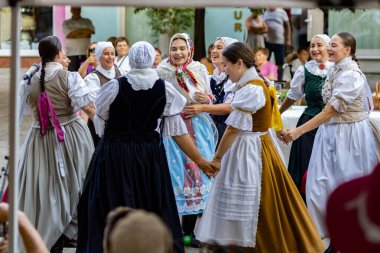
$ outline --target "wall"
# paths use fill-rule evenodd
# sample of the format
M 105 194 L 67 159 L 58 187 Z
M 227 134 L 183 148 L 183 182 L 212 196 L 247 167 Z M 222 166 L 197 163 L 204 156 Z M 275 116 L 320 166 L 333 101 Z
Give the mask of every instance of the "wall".
M 82 7 L 82 11 L 81 16 L 86 18 L 90 18 L 96 30 L 94 34 L 91 39 L 93 41 L 106 41 L 108 37 L 114 36 L 118 37 L 120 29 L 119 30 L 120 23 L 119 25 L 120 15 L 119 7 L 93 6 L 95 7 L 84 6 L 86 7 Z

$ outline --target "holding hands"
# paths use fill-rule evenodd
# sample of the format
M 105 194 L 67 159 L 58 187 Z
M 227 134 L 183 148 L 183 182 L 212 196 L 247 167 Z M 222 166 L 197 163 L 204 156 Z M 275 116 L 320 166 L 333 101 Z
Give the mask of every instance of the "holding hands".
M 299 138 L 302 134 L 299 130 L 300 129 L 294 128 L 296 129 L 287 129 L 281 130 L 276 132 L 276 135 L 279 140 L 285 144 L 287 144 L 290 142 L 294 141 Z
M 214 177 L 219 172 L 220 168 L 220 161 L 219 163 L 219 167 L 218 164 L 209 161 L 203 158 L 201 160 L 196 162 L 200 169 L 209 177 Z

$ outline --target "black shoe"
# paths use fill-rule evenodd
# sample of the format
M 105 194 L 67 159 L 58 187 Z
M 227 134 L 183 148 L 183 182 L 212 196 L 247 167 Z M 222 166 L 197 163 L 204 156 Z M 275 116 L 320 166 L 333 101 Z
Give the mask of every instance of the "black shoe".
M 69 240 L 65 235 L 61 235 L 61 236 L 53 246 L 50 251 L 50 253 L 62 253 L 63 251 L 63 247 L 64 249 L 65 242 Z
M 68 240 L 66 240 L 64 244 L 64 248 L 76 248 L 77 246 L 77 240 L 73 239 L 70 240 L 69 238 Z
M 331 244 L 330 244 L 328 248 L 323 252 L 326 253 L 334 253 L 336 252 L 332 249 Z

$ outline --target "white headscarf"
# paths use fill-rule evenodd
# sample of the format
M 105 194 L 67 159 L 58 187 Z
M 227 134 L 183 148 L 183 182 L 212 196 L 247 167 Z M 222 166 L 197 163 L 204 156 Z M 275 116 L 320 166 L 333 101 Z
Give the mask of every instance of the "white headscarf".
M 319 38 L 322 39 L 324 43 L 328 46 L 330 42 L 330 37 L 328 35 L 324 34 L 318 34 L 314 36 L 313 35 L 312 40 L 315 38 Z
M 156 54 L 155 50 L 152 45 L 147 42 L 143 41 L 140 41 L 133 44 L 129 51 L 129 61 L 131 68 L 137 69 L 141 69 L 150 68 L 153 64 Z
M 155 83 L 159 78 L 157 72 L 151 68 L 153 64 L 156 54 L 155 50 L 152 45 L 147 42 L 143 41 L 139 41 L 132 45 L 129 51 L 129 61 L 131 69 L 126 76 L 129 82 L 134 90 L 146 90 L 152 88 Z
M 100 58 L 105 48 L 106 48 L 110 47 L 114 49 L 113 44 L 110 42 L 100 41 L 102 42 L 98 42 L 95 48 L 94 53 L 97 60 L 98 61 L 100 61 Z
M 212 78 L 216 81 L 217 84 L 221 83 L 227 76 L 225 72 L 223 70 L 220 74 L 218 68 L 215 68 L 213 72 Z M 233 38 L 227 37 L 217 37 L 215 41 L 220 40 L 222 41 L 225 47 L 227 47 L 233 43 L 236 42 L 238 42 L 238 40 Z
M 222 41 L 225 46 L 226 47 L 230 45 L 235 42 L 238 42 L 238 40 L 233 38 L 227 37 L 217 37 L 215 41 L 220 40 Z

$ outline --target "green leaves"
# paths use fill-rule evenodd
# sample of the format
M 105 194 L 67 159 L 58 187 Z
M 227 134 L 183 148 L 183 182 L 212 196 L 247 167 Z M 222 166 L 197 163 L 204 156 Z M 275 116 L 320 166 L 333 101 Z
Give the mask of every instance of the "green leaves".
M 171 36 L 178 32 L 182 32 L 189 28 L 193 24 L 194 20 L 195 13 L 195 9 L 191 8 L 169 8 L 165 9 L 149 8 L 136 8 L 134 12 L 138 13 L 141 11 L 145 11 L 145 13 L 150 19 L 149 23 L 155 35 L 163 34 L 167 34 Z

